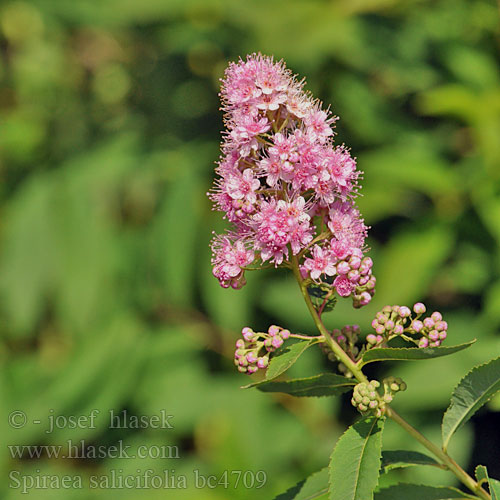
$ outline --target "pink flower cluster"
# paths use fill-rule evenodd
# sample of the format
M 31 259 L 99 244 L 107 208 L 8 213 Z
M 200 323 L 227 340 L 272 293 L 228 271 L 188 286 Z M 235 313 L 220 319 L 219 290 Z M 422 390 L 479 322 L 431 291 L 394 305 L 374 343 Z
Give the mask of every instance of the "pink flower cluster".
M 298 81 L 283 64 L 260 54 L 252 54 L 245 59 L 229 65 L 222 80 L 221 97 L 227 130 L 222 145 L 222 155 L 216 170 L 218 177 L 209 196 L 215 205 L 234 226 L 233 231 L 225 235 L 215 237 L 212 243 L 214 273 L 222 286 L 238 288 L 245 284 L 244 273 L 250 264 L 260 265 L 268 261 L 276 266 L 289 265 L 292 256 L 298 256 L 302 277 L 332 285 L 340 296 L 352 296 L 357 307 L 369 303 L 376 283 L 371 275 L 371 261 L 363 257 L 367 229 L 353 200 L 357 192 L 360 173 L 356 168 L 356 162 L 345 147 L 333 145 L 333 126 L 337 119 L 316 100 L 303 90 L 304 81 Z
M 406 340 L 416 344 L 421 348 L 432 347 L 439 347 L 444 339 L 446 339 L 448 326 L 446 321 L 443 321 L 441 313 L 437 311 L 433 312 L 430 316 L 420 319 L 426 311 L 425 305 L 419 302 L 413 305 L 413 312 L 416 316 L 412 318 L 412 312 L 407 306 L 386 306 L 378 313 L 372 322 L 372 326 L 375 330 L 376 334 L 369 334 L 366 339 L 368 343 L 371 347 L 380 347 L 396 336 L 400 336 Z M 413 336 L 420 336 L 418 339 Z
M 268 333 L 257 333 L 247 326 L 242 329 L 242 333 L 243 339 L 237 339 L 234 362 L 240 372 L 249 374 L 253 374 L 259 369 L 264 369 L 268 366 L 270 354 L 283 345 L 284 340 L 287 340 L 290 336 L 290 331 L 275 325 L 269 326 Z

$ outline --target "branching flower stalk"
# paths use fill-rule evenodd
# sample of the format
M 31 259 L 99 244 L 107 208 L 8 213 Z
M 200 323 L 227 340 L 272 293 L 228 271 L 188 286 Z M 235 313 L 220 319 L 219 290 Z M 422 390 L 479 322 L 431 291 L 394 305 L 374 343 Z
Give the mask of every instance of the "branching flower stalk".
M 426 438 L 420 432 L 414 428 L 390 406 L 386 404 L 385 409 L 385 415 L 393 420 L 426 448 L 471 491 L 484 500 L 491 500 L 491 496 L 466 472 L 444 451 Z M 309 311 L 316 326 L 332 350 L 336 355 L 360 383 L 368 383 L 368 380 L 356 362 L 351 359 L 331 336 L 326 328 L 323 324 L 319 315 L 312 303 L 299 271 L 296 259 L 292 258 L 292 268 Z
M 341 386 L 353 389 L 352 403 L 365 418 L 391 418 L 426 448 L 478 498 L 490 500 L 491 496 L 442 449 L 428 440 L 400 416 L 390 405 L 396 393 L 407 388 L 400 378 L 389 377 L 381 381 L 368 379 L 362 370 L 368 355 L 378 348 L 390 349 L 395 338 L 413 347 L 407 351 L 434 352 L 446 338 L 448 326 L 438 311 L 426 316 L 425 304 L 417 303 L 411 308 L 404 306 L 385 306 L 372 321 L 374 331 L 361 340 L 358 325 L 329 330 L 322 320 L 323 314 L 333 309 L 338 298 L 351 298 L 356 309 L 370 303 L 375 291 L 376 280 L 372 273 L 373 264 L 365 244 L 368 229 L 355 204 L 361 173 L 346 147 L 333 145 L 336 118 L 303 90 L 304 81 L 297 81 L 281 62 L 275 62 L 272 58 L 254 54 L 229 66 L 222 81 L 221 95 L 227 130 L 224 136 L 215 187 L 209 194 L 215 209 L 220 210 L 234 227 L 227 234 L 215 236 L 211 243 L 213 273 L 223 287 L 240 288 L 246 284 L 245 272 L 272 267 L 291 268 L 319 334 L 315 336 L 292 333 L 286 328 L 272 324 L 266 332 L 256 332 L 250 327 L 243 328 L 242 337 L 236 342 L 235 364 L 240 372 L 250 374 L 266 369 L 288 351 L 282 345 L 291 338 L 304 342 L 304 349 L 318 343 L 345 378 L 336 376 Z

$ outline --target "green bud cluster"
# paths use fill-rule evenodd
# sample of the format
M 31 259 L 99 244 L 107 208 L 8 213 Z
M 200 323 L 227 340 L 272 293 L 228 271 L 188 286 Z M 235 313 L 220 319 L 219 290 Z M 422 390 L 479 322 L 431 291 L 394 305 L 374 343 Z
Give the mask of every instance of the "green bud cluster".
M 373 380 L 368 383 L 360 383 L 355 386 L 351 402 L 361 413 L 372 413 L 379 418 L 383 415 L 385 407 L 385 402 L 377 391 L 377 389 L 382 385 L 377 380 Z
M 384 390 L 385 394 L 393 396 L 395 393 L 406 390 L 407 384 L 400 378 L 391 376 L 383 379 Z
M 368 383 L 360 383 L 355 386 L 351 402 L 362 414 L 372 413 L 377 417 L 381 417 L 385 412 L 386 404 L 392 402 L 395 393 L 406 389 L 406 383 L 402 379 L 391 376 L 383 380 L 383 387 L 384 393 L 380 394 L 378 390 L 381 386 L 380 382 L 373 380 Z

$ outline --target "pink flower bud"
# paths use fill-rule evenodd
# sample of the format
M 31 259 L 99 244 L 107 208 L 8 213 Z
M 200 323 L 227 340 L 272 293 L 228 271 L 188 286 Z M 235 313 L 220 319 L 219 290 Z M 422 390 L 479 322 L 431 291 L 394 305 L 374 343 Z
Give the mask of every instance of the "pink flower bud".
M 418 302 L 414 304 L 413 309 L 416 314 L 422 314 L 426 312 L 426 308 L 424 304 L 420 302 Z
M 446 321 L 438 321 L 435 326 L 436 330 L 441 331 L 446 331 L 448 327 L 448 325 Z
M 255 333 L 251 328 L 245 327 L 242 331 L 243 338 L 248 342 L 252 341 L 252 340 L 254 337 Z
M 344 261 L 342 261 L 337 264 L 337 273 L 340 275 L 346 275 L 350 270 L 351 269 L 348 263 Z
M 403 318 L 409 317 L 411 314 L 411 312 L 409 308 L 405 306 L 403 306 L 399 308 L 399 315 Z
M 366 340 L 369 344 L 374 345 L 377 343 L 377 339 L 375 335 L 371 334 L 369 334 L 368 336 L 367 334 Z
M 257 358 L 256 354 L 252 351 L 246 355 L 247 362 L 248 361 L 250 363 L 254 363 L 257 359 Z
M 385 333 L 385 329 L 384 325 L 378 325 L 376 329 L 375 330 L 377 334 L 381 334 Z
M 437 341 L 431 342 L 429 345 L 429 347 L 439 347 L 441 343 L 438 339 Z
M 268 334 L 273 337 L 279 333 L 280 332 L 280 328 L 279 327 L 275 325 L 271 325 L 268 330 Z
M 431 318 L 435 321 L 433 322 L 438 322 L 442 320 L 442 316 L 440 312 L 436 311 L 432 313 Z
M 367 275 L 362 275 L 359 280 L 358 283 L 360 286 L 363 286 L 367 284 L 370 279 L 371 278 Z
M 359 257 L 355 256 L 351 256 L 351 257 L 349 260 L 349 264 L 351 268 L 351 269 L 355 270 L 359 269 L 359 268 L 361 264 L 361 260 Z
M 252 365 L 247 367 L 247 372 L 248 374 L 252 374 L 256 372 L 257 372 L 258 368 L 256 365 Z
M 366 305 L 371 301 L 372 297 L 368 292 L 362 292 L 360 296 L 359 302 L 362 306 Z
M 433 341 L 437 341 L 439 338 L 439 332 L 435 330 L 431 330 L 428 335 L 429 339 Z
M 435 323 L 431 317 L 428 317 L 424 319 L 423 323 L 426 328 L 433 328 Z
M 245 347 L 245 343 L 243 339 L 238 339 L 236 342 L 236 348 L 240 349 Z
M 348 272 L 347 276 L 349 280 L 353 283 L 357 283 L 359 281 L 360 277 L 360 275 L 358 271 L 356 270 L 352 270 Z
M 398 324 L 394 326 L 393 332 L 397 335 L 401 335 L 404 331 L 404 329 L 402 325 Z
M 424 326 L 424 324 L 419 320 L 414 320 L 411 324 L 411 329 L 418 333 L 419 332 L 421 331 Z
M 428 347 L 429 343 L 428 339 L 424 337 L 422 337 L 419 342 L 418 347 L 420 348 L 424 348 Z
M 259 357 L 257 361 L 257 366 L 262 369 L 267 367 L 269 362 L 268 358 L 266 357 Z
M 385 329 L 388 331 L 392 330 L 394 327 L 395 326 L 394 321 L 390 320 L 387 320 L 385 324 Z
M 288 339 L 290 335 L 290 331 L 286 329 L 285 329 L 283 330 L 282 330 L 280 335 L 283 340 L 287 340 Z
M 439 339 L 441 340 L 445 340 L 447 337 L 447 333 L 446 331 L 443 331 L 439 332 Z
M 371 325 L 375 330 L 379 324 L 380 323 L 376 320 L 378 319 L 374 319 L 371 324 Z
M 369 257 L 365 257 L 362 259 L 361 266 L 363 267 L 367 267 L 365 268 L 371 269 L 373 265 L 373 262 L 371 258 Z
M 368 290 L 372 290 L 375 288 L 376 284 L 376 278 L 372 276 L 368 281 L 366 284 L 367 291 Z
M 283 340 L 281 337 L 277 336 L 275 336 L 272 340 L 272 346 L 276 349 L 278 349 L 283 344 Z

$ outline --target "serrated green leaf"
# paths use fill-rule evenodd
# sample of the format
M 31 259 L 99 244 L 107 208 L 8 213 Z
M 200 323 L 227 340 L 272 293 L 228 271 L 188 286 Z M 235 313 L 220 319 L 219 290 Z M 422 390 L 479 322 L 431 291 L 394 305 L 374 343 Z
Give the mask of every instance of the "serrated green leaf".
M 279 376 L 291 367 L 297 360 L 304 351 L 314 343 L 314 341 L 309 340 L 305 340 L 290 344 L 282 347 L 276 351 L 269 364 L 266 374 L 265 381 L 271 380 Z M 241 387 L 244 388 L 250 388 L 261 384 L 263 382 L 257 382 Z
M 382 489 L 375 494 L 374 500 L 457 500 L 465 498 L 476 498 L 476 497 L 468 495 L 455 488 L 447 487 L 437 487 L 424 485 L 410 484 L 402 484 L 402 483 Z
M 419 452 L 403 450 L 382 451 L 382 462 L 381 469 L 383 473 L 385 473 L 393 469 L 419 465 L 441 466 L 431 457 Z
M 487 402 L 494 394 L 500 390 L 500 358 L 497 358 L 487 363 L 477 367 L 472 370 L 463 378 L 455 389 L 452 396 L 451 403 L 443 417 L 442 427 L 443 449 L 446 450 L 450 440 L 455 431 L 471 418 L 473 414 Z
M 482 465 L 478 465 L 475 470 L 475 475 L 478 482 L 484 481 L 488 481 L 489 477 L 488 476 L 487 468 L 486 467 Z
M 328 492 L 329 485 L 328 482 L 328 467 L 326 467 L 313 474 L 306 479 L 300 482 L 282 494 L 281 494 L 273 500 L 302 500 L 325 499 Z
M 374 417 L 365 417 L 354 424 L 342 435 L 333 451 L 330 462 L 330 500 L 368 500 L 373 498 L 373 492 L 377 486 L 381 460 L 382 434 L 384 426 L 384 419 L 378 419 Z
M 491 496 L 492 496 L 492 500 L 500 500 L 500 481 L 497 480 L 492 478 L 489 478 L 489 484 Z
M 376 348 L 368 350 L 363 354 L 361 366 L 377 361 L 394 360 L 420 360 L 431 359 L 448 355 L 458 352 L 471 346 L 477 340 L 475 339 L 469 342 L 453 346 L 446 347 L 426 348 Z
M 348 391 L 357 383 L 353 380 L 342 376 L 330 373 L 325 373 L 316 376 L 285 381 L 280 381 L 276 382 L 270 381 L 264 381 L 256 386 L 260 390 L 264 392 L 280 392 L 289 394 L 298 397 L 308 397 L 315 396 L 317 397 L 338 395 Z

